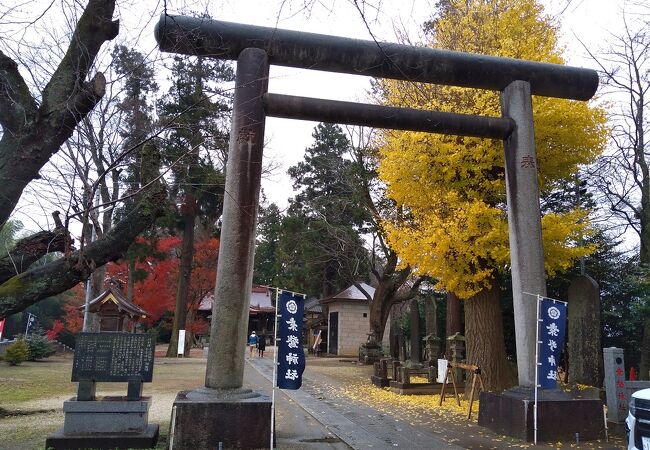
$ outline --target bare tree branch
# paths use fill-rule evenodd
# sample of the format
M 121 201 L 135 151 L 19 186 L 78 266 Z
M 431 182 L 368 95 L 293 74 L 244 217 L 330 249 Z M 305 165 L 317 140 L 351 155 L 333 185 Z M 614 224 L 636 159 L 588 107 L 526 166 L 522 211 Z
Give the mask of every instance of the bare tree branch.
M 12 132 L 4 132 L 0 143 L 0 181 L 4 184 L 0 201 L 0 225 L 4 224 L 9 217 L 28 183 L 39 177 L 39 172 L 50 158 L 73 133 L 76 126 L 98 102 L 104 94 L 106 82 L 103 74 L 98 73 L 88 82 L 84 82 L 101 46 L 118 34 L 119 25 L 112 18 L 116 0 L 90 0 L 78 22 L 65 55 L 43 91 L 41 104 L 36 111 L 36 104 L 18 70 L 15 61 L 3 54 L 0 58 L 0 88 L 0 116 L 3 127 Z M 18 129 L 21 120 L 30 126 Z M 7 110 L 10 101 L 13 108 Z

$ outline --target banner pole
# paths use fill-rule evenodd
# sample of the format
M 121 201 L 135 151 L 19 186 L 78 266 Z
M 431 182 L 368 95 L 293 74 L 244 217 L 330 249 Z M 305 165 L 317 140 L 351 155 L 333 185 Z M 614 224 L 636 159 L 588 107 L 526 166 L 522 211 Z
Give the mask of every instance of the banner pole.
M 539 338 L 540 316 L 540 302 L 541 298 L 539 294 L 537 295 L 536 328 L 536 341 L 535 364 L 535 376 L 534 399 L 534 445 L 538 444 L 537 443 L 537 410 L 539 378 L 539 345 L 540 343 Z
M 26 328 L 25 335 L 26 338 L 28 335 L 29 330 L 31 323 L 31 318 L 32 314 L 28 312 L 28 316 Z
M 270 449 L 273 450 L 274 448 L 274 427 L 275 419 L 274 421 L 275 413 L 275 388 L 277 384 L 277 379 L 278 349 L 277 340 L 278 318 L 278 305 L 280 289 L 276 288 L 276 295 L 275 304 L 276 312 L 275 316 L 274 333 L 274 360 L 273 365 L 272 388 L 272 397 L 271 420 L 271 428 Z

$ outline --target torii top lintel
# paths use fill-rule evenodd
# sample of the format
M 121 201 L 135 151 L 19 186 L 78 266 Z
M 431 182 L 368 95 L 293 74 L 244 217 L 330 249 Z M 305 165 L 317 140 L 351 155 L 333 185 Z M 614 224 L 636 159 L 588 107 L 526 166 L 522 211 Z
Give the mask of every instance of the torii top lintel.
M 500 91 L 515 80 L 529 81 L 533 95 L 582 100 L 588 100 L 593 96 L 598 86 L 598 75 L 594 70 L 567 66 L 399 44 L 369 41 L 319 34 L 240 24 L 201 18 L 167 15 L 163 14 L 156 26 L 155 36 L 162 51 L 193 55 L 209 56 L 222 59 L 236 59 L 243 49 L 251 47 L 263 49 L 267 52 L 271 64 L 293 67 L 377 77 Z

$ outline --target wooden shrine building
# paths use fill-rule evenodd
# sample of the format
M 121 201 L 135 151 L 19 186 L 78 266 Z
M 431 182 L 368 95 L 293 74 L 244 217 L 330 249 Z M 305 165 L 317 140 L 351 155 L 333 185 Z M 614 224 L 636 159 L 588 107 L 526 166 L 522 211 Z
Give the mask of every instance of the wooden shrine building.
M 114 332 L 118 331 L 131 332 L 135 332 L 136 323 L 150 316 L 147 312 L 127 299 L 123 293 L 118 282 L 114 280 L 111 280 L 107 289 L 89 302 L 89 312 L 95 316 L 94 323 L 99 325 L 96 331 L 105 332 Z M 78 308 L 83 310 L 84 306 Z

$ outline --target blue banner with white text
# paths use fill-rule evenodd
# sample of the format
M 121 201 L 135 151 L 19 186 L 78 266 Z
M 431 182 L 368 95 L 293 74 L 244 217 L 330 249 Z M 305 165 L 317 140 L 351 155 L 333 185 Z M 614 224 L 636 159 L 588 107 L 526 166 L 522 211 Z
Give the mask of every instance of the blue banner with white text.
M 278 322 L 278 338 L 277 349 L 278 353 L 277 382 L 277 388 L 295 390 L 300 388 L 302 383 L 302 376 L 305 366 L 305 357 L 302 342 L 302 332 L 304 305 L 304 299 L 302 295 L 297 295 L 290 292 L 282 292 L 279 297 L 277 306 Z
M 539 339 L 538 346 L 538 384 L 541 389 L 557 389 L 557 368 L 560 360 L 560 356 L 564 346 L 566 331 L 567 311 L 567 307 L 566 303 L 543 297 L 539 300 L 538 309 L 539 307 L 538 335 Z

